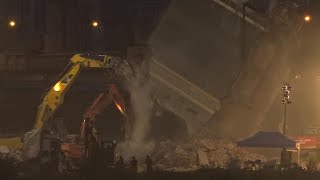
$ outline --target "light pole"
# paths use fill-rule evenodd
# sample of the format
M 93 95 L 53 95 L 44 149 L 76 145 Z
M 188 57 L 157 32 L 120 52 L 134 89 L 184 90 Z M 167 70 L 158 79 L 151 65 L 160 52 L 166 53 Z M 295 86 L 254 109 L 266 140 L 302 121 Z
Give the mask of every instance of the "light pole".
M 284 104 L 284 112 L 283 117 L 284 115 L 283 132 L 284 137 L 286 134 L 286 112 L 287 104 L 289 104 L 292 102 L 288 99 L 290 99 L 290 97 L 289 95 L 292 88 L 291 87 L 289 84 L 285 83 L 282 87 L 283 93 L 283 97 L 281 101 L 282 104 Z M 286 165 L 290 162 L 291 162 L 291 157 L 290 152 L 287 152 L 285 146 L 281 152 L 281 164 Z
M 293 103 L 289 100 L 290 98 L 290 93 L 292 89 L 292 88 L 289 84 L 285 83 L 282 87 L 283 93 L 283 97 L 281 103 L 284 104 L 284 112 L 283 116 L 284 118 L 283 131 L 283 135 L 286 135 L 286 120 L 287 122 L 286 118 L 287 104 Z

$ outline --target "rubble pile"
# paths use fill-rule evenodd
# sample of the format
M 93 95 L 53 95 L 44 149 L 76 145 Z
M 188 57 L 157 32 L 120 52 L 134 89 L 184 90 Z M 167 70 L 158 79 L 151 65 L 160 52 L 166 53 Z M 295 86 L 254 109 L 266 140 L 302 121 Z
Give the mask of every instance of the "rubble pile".
M 21 162 L 23 160 L 22 157 L 22 151 L 20 150 L 10 150 L 10 152 L 8 154 L 8 158 L 14 160 L 16 162 Z
M 265 158 L 261 155 L 250 153 L 245 150 L 240 148 L 235 144 L 231 141 L 226 139 L 210 138 L 190 138 L 189 140 L 182 142 L 175 142 L 168 140 L 163 141 L 158 144 L 158 147 L 156 147 L 153 156 L 155 164 L 159 169 L 168 170 L 184 171 L 190 170 L 194 170 L 204 166 L 207 167 L 214 168 L 218 167 L 223 168 L 229 168 L 231 163 L 237 163 L 239 167 L 243 167 L 243 164 L 247 161 L 253 161 L 258 160 L 265 161 Z
M 193 144 L 186 143 L 180 144 L 176 144 L 169 140 L 165 140 L 167 141 L 160 142 L 156 148 L 154 153 L 152 156 L 156 165 L 159 169 L 163 169 L 165 170 L 172 169 L 174 168 L 175 170 L 179 169 L 183 169 L 187 170 L 196 168 L 197 160 L 196 148 L 191 145 Z
M 225 139 L 210 139 L 206 138 L 208 139 L 196 139 L 195 141 L 197 146 L 204 149 L 208 153 L 209 165 L 216 167 L 225 167 L 229 165 L 230 161 L 237 161 L 241 164 L 242 164 L 246 161 L 250 160 L 254 161 L 255 160 L 261 160 L 265 161 L 265 159 L 262 155 L 250 153 L 247 151 L 238 147 L 237 146 L 237 145 L 229 140 Z
M 40 146 L 41 132 L 43 132 L 39 129 L 35 129 L 26 133 L 23 138 L 23 144 L 24 142 L 23 149 L 23 157 L 27 157 L 27 159 L 31 159 L 37 157 L 37 156 L 40 151 Z
M 20 150 L 10 150 L 8 147 L 4 146 L 0 146 L 0 159 L 8 159 L 15 162 L 21 162 L 22 160 L 22 151 Z

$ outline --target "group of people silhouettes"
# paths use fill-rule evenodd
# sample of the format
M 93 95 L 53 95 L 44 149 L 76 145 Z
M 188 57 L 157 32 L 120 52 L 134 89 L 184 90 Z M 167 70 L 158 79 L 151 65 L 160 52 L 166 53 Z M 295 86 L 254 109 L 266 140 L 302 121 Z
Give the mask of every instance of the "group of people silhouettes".
M 145 159 L 145 170 L 148 174 L 149 173 L 153 171 L 153 161 L 149 155 L 147 155 Z M 137 173 L 138 171 L 138 160 L 134 157 L 136 156 L 132 156 L 130 160 L 129 167 L 132 172 Z M 124 158 L 121 156 L 119 156 L 116 162 L 116 167 L 121 168 L 125 168 L 126 166 L 124 162 Z

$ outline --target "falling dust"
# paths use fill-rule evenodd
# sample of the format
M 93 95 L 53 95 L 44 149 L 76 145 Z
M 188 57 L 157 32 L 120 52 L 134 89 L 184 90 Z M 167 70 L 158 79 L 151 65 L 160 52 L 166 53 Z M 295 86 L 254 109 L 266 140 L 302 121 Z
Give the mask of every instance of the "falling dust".
M 127 87 L 130 93 L 130 104 L 133 109 L 134 117 L 134 122 L 130 136 L 130 139 L 125 142 L 119 144 L 118 149 L 119 155 L 124 156 L 122 157 L 129 158 L 134 156 L 138 159 L 142 159 L 147 155 L 151 153 L 154 147 L 154 142 L 148 138 L 150 131 L 150 124 L 152 112 L 152 108 L 151 89 L 150 83 L 145 79 L 145 75 L 141 72 L 137 72 L 135 78 L 127 82 Z
M 281 101 L 278 98 L 283 82 L 289 77 L 290 71 L 289 61 L 293 48 L 289 44 L 293 42 L 288 39 L 284 39 L 279 42 L 269 40 L 267 36 L 266 38 L 257 44 L 257 47 L 252 49 L 252 53 L 245 68 L 233 90 L 231 102 L 225 104 L 224 108 L 220 113 L 218 123 L 212 122 L 212 125 L 220 135 L 225 135 L 233 137 L 246 137 L 251 135 L 260 130 L 277 130 L 283 120 L 282 114 L 275 113 L 269 114 L 274 105 Z
M 278 123 L 282 120 L 282 114 L 272 112 L 271 109 L 280 101 L 278 98 L 283 83 L 289 78 L 291 71 L 291 61 L 294 57 L 295 45 L 297 44 L 294 37 L 292 36 L 294 29 L 280 33 L 276 29 L 271 32 L 261 34 L 260 29 L 254 29 L 249 25 L 246 33 L 251 35 L 246 37 L 248 41 L 246 59 L 242 58 L 243 47 L 239 45 L 243 38 L 242 30 L 243 30 L 242 20 L 236 16 L 230 16 L 221 12 L 219 5 L 215 6 L 210 6 L 211 1 L 202 1 L 197 2 L 190 0 L 185 1 L 174 1 L 151 39 L 151 43 L 154 47 L 154 53 L 157 59 L 168 66 L 182 76 L 197 85 L 202 89 L 215 97 L 220 99 L 222 104 L 222 109 L 214 115 L 212 119 L 208 122 L 209 132 L 215 135 L 225 137 L 233 137 L 240 138 L 249 136 L 257 131 L 264 130 L 278 131 Z M 232 0 L 241 3 L 245 2 L 245 0 Z M 197 22 L 197 26 L 194 26 L 194 22 Z M 216 17 L 222 17 L 217 20 Z

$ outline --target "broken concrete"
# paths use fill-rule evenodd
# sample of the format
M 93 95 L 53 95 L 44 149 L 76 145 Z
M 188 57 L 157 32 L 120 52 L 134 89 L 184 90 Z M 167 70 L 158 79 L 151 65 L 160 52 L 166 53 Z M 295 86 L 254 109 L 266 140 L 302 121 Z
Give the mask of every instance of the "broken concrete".
M 172 112 L 179 117 L 185 120 L 187 125 L 188 131 L 191 135 L 196 135 L 199 131 L 206 123 L 216 112 L 220 110 L 220 101 L 214 97 L 209 94 L 205 92 L 196 85 L 190 82 L 185 78 L 181 76 L 175 72 L 165 65 L 153 58 L 150 62 L 150 76 L 152 84 L 154 90 L 153 92 L 155 97 L 157 97 L 159 105 L 168 110 Z
M 152 157 L 153 157 L 156 165 L 159 169 L 170 170 L 174 169 L 178 171 L 181 170 L 185 171 L 188 170 L 194 170 L 204 166 L 209 167 L 216 168 L 214 167 L 226 168 L 231 166 L 230 164 L 235 162 L 239 163 L 240 167 L 243 167 L 245 162 L 249 160 L 253 161 L 258 160 L 266 161 L 262 155 L 250 153 L 247 151 L 239 148 L 231 141 L 227 139 L 215 138 L 196 138 L 192 138 L 185 142 L 173 142 L 169 140 L 163 141 L 159 143 Z
M 26 133 L 23 138 L 23 158 L 26 159 L 32 159 L 37 157 L 40 151 L 41 130 L 39 129 L 35 129 Z
M 0 153 L 3 154 L 8 154 L 10 151 L 8 147 L 6 146 L 0 146 Z

